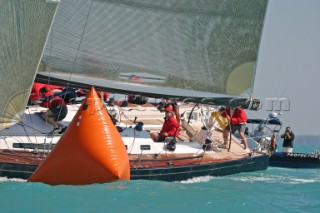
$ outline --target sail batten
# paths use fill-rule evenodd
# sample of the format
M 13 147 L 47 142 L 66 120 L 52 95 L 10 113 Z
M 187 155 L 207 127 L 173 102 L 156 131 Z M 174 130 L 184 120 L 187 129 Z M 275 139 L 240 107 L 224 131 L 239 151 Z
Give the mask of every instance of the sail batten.
M 59 8 L 42 60 L 42 68 L 39 73 L 43 72 L 62 73 L 99 78 L 120 83 L 133 83 L 143 89 L 142 85 L 147 85 L 202 92 L 232 96 L 242 96 L 251 90 L 254 73 L 253 67 L 246 64 L 256 64 L 259 46 L 267 4 L 268 0 L 246 0 L 242 1 L 232 0 L 163 0 L 159 1 L 153 0 L 95 0 L 91 1 L 81 0 L 63 0 Z M 234 76 L 243 76 L 246 80 L 239 84 Z M 157 80 L 151 80 L 150 75 Z M 158 95 L 162 95 L 160 89 Z

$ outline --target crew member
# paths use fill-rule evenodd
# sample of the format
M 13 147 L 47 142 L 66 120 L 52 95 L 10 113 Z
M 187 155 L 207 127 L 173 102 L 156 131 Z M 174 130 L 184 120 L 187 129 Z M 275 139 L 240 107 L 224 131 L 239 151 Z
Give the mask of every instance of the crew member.
M 43 111 L 41 115 L 42 115 L 43 119 L 44 119 L 50 124 L 54 126 L 54 130 L 52 130 L 56 133 L 61 134 L 65 131 L 66 127 L 61 123 L 58 121 L 62 121 L 66 116 L 68 112 L 67 106 L 66 105 L 62 98 L 58 96 L 56 96 L 48 101 L 46 107 L 49 108 L 47 111 Z
M 243 145 L 244 145 L 244 148 L 245 152 L 250 152 L 246 138 L 244 133 L 246 128 L 247 116 L 243 108 L 234 108 L 236 109 L 227 108 L 225 112 L 225 113 L 220 114 L 224 117 L 226 117 L 229 119 L 230 123 L 223 131 L 223 135 L 224 143 L 223 148 L 226 148 L 228 145 L 228 137 L 231 131 L 232 134 L 234 134 L 237 130 L 239 134 Z
M 174 115 L 173 107 L 170 105 L 166 107 L 165 112 L 165 120 L 163 124 L 163 126 L 160 132 L 161 133 L 156 132 L 152 132 L 150 136 L 155 142 L 163 142 L 168 137 L 178 137 L 180 124 L 179 123 L 176 119 Z

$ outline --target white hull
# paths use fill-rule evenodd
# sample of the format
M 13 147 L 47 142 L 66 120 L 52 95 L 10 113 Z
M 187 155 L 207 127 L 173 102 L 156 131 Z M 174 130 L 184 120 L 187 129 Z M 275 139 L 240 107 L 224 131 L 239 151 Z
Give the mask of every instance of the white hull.
M 183 153 L 188 154 L 193 153 L 198 155 L 204 152 L 201 143 L 197 142 L 182 142 L 176 144 L 176 150 L 172 152 L 165 149 L 166 143 L 156 143 L 150 138 L 149 133 L 150 130 L 161 130 L 162 122 L 151 124 L 151 120 L 157 119 L 163 121 L 164 114 L 153 108 L 146 107 L 126 108 L 120 108 L 108 107 L 111 114 L 115 113 L 117 118 L 121 121 L 119 125 L 122 129 L 120 133 L 129 154 L 157 154 L 168 153 L 181 154 Z M 58 141 L 62 135 L 49 133 L 53 130 L 53 126 L 47 123 L 39 114 L 42 111 L 47 109 L 37 106 L 31 106 L 25 112 L 25 116 L 24 121 L 7 128 L 0 131 L 0 149 L 4 149 L 35 152 L 48 152 L 43 150 L 52 148 Z M 74 105 L 68 105 L 68 116 L 61 122 L 67 127 L 79 108 L 80 104 L 76 104 Z M 137 121 L 144 121 L 149 120 L 150 124 L 144 124 L 144 130 L 138 131 L 134 129 L 135 125 L 133 122 L 137 116 Z M 222 135 L 220 131 L 213 135 L 216 144 L 222 143 Z M 245 154 L 242 149 L 238 141 L 234 140 L 237 148 L 238 146 L 240 154 Z M 196 126 L 204 122 L 192 119 L 190 123 Z M 192 117 L 196 118 L 202 117 L 195 110 L 196 115 Z

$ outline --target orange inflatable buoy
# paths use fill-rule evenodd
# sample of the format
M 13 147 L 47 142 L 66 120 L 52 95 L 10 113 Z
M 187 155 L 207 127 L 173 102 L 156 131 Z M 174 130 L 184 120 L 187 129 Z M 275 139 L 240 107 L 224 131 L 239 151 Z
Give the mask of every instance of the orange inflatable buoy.
M 61 184 L 82 185 L 86 184 L 112 182 L 119 180 L 130 180 L 130 168 L 128 156 L 122 138 L 110 118 L 99 98 L 94 88 L 92 88 L 65 132 L 60 139 L 57 144 L 48 156 L 31 176 L 28 181 L 33 182 L 41 182 L 53 185 Z

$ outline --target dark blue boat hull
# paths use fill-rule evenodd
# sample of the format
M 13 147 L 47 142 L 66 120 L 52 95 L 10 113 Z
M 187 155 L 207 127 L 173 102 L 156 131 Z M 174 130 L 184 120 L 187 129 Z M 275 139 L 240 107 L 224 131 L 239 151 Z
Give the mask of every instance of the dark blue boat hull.
M 221 176 L 234 174 L 244 172 L 252 172 L 260 170 L 266 170 L 268 166 L 269 158 L 267 155 L 259 155 L 261 156 L 249 157 L 244 159 L 210 164 L 204 164 L 185 166 L 177 166 L 179 167 L 172 166 L 164 168 L 141 169 L 137 169 L 131 168 L 131 180 L 141 179 L 150 180 L 173 181 L 178 181 L 185 180 L 196 177 L 205 176 Z
M 140 179 L 151 180 L 174 181 L 179 181 L 201 176 L 220 176 L 234 174 L 244 172 L 252 172 L 267 169 L 269 162 L 269 157 L 266 155 L 260 155 L 258 156 L 250 157 L 238 160 L 208 164 L 204 164 L 183 166 L 168 165 L 167 167 L 151 168 L 131 168 L 131 179 L 134 180 Z M 28 179 L 38 166 L 36 165 L 27 165 L 15 164 L 0 162 L 0 176 L 2 177 L 15 178 Z
M 0 177 L 15 178 L 28 179 L 36 169 L 39 166 L 37 165 L 17 164 L 12 163 L 8 163 L 0 162 Z
M 316 154 L 295 153 L 291 153 L 275 152 L 270 158 L 269 162 L 269 166 L 275 167 L 294 168 L 320 168 L 320 155 Z

